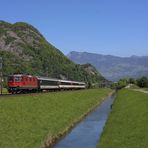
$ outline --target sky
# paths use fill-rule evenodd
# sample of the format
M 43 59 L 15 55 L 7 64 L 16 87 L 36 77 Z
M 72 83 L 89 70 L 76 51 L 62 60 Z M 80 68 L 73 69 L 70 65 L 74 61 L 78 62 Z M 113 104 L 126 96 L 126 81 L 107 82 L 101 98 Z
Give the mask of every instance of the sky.
M 6 21 L 10 23 L 21 22 L 26 22 L 32 25 L 38 29 L 48 41 L 60 50 L 65 54 L 67 54 L 71 51 L 88 52 L 109 55 L 113 55 L 125 57 L 127 56 L 136 55 L 140 56 L 144 55 L 148 55 L 148 0 L 0 0 L 0 20 Z

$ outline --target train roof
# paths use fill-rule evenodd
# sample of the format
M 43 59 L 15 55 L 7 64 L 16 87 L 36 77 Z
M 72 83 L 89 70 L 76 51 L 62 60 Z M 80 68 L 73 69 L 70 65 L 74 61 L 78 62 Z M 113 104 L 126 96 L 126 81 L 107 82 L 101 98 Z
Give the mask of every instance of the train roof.
M 36 77 L 31 75 L 25 74 L 11 74 L 13 75 L 8 75 L 11 76 L 18 77 L 25 76 L 32 77 Z
M 9 77 L 14 76 L 22 76 L 22 74 L 11 74 L 13 75 L 9 75 Z
M 85 84 L 85 82 L 72 81 L 66 80 L 58 80 L 61 82 L 74 83 Z
M 58 81 L 60 80 L 55 78 L 51 78 L 38 76 L 36 77 L 40 80 L 47 80 L 54 81 Z

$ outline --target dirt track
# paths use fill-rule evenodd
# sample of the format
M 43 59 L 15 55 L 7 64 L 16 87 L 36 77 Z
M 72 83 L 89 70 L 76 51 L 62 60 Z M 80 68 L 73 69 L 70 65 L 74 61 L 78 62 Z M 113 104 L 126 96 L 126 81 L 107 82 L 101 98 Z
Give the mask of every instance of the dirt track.
M 146 91 L 142 89 L 133 89 L 131 90 L 142 92 L 148 94 L 148 91 Z

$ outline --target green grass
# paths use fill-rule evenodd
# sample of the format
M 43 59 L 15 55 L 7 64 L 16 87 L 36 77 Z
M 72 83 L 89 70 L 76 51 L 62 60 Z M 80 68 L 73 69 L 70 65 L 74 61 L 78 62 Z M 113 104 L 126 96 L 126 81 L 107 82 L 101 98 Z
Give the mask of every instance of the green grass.
M 103 148 L 147 148 L 148 146 L 148 94 L 145 94 L 141 92 L 138 92 L 130 90 L 124 90 L 126 89 L 119 91 L 119 94 L 118 94 L 114 104 L 113 109 L 110 115 L 101 138 L 100 142 L 98 147 Z
M 91 90 L 70 91 L 49 93 L 24 96 L 7 97 L 0 97 L 0 148 L 33 148 L 40 147 L 47 139 L 47 137 L 54 137 L 61 133 L 70 127 L 73 123 L 77 121 L 88 111 L 102 100 L 102 98 L 106 96 L 112 90 L 108 89 L 89 89 Z
M 8 92 L 7 88 L 3 88 L 2 90 L 2 94 L 8 94 Z

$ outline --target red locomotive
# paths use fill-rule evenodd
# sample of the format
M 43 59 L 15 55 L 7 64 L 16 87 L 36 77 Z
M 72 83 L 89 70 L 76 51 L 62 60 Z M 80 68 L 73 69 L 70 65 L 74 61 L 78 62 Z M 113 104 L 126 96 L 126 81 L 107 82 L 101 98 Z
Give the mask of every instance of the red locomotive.
M 8 92 L 11 93 L 27 92 L 32 91 L 32 92 L 37 90 L 38 88 L 38 82 L 37 77 L 29 75 L 17 74 L 13 75 L 10 75 L 8 79 Z

